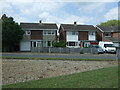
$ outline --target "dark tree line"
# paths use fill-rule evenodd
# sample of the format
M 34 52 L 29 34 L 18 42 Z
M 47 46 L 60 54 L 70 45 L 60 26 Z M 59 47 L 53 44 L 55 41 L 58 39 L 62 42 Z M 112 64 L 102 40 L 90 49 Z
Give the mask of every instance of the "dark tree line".
M 19 23 L 16 23 L 12 17 L 8 17 L 4 14 L 1 19 L 2 19 L 2 51 L 6 51 L 9 52 L 19 50 L 20 39 L 21 40 L 22 39 L 24 32 L 20 27 L 18 24 Z

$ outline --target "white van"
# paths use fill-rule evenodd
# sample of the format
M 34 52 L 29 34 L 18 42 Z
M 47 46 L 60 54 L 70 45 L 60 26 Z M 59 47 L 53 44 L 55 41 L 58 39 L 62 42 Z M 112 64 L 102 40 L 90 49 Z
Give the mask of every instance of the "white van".
M 116 48 L 113 43 L 114 42 L 110 42 L 100 41 L 99 43 L 99 47 L 100 45 L 105 53 L 106 52 L 116 53 Z

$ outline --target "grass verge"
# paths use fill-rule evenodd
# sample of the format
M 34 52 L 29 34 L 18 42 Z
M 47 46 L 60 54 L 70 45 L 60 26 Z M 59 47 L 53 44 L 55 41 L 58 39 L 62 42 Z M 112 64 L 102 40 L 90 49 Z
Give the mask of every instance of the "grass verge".
M 40 80 L 36 80 L 25 82 L 18 83 L 14 84 L 7 85 L 3 85 L 3 88 L 118 88 L 118 67 L 116 66 L 117 67 L 104 68 L 96 70 L 95 70 L 84 72 L 73 74 L 56 77 L 50 78 L 45 78 Z
M 85 59 L 71 58 L 47 58 L 43 57 L 45 58 L 33 57 L 22 57 L 8 56 L 4 56 L 0 57 L 0 58 L 5 59 L 26 59 L 39 60 L 65 60 L 78 61 L 84 61 L 82 60 L 87 61 L 116 61 L 112 59 Z

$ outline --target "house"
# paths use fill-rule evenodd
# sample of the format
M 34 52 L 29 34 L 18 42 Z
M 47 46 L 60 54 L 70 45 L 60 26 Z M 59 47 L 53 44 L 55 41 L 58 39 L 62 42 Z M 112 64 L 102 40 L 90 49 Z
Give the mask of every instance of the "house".
M 113 42 L 116 47 L 119 47 L 120 45 L 120 30 L 118 26 L 96 26 L 97 30 L 98 28 L 97 33 L 97 40 L 100 41 L 109 41 Z
M 20 43 L 20 51 L 31 51 L 31 48 L 34 47 L 52 47 L 52 42 L 57 40 L 57 32 L 58 28 L 56 24 L 52 23 L 42 23 L 42 21 L 39 21 L 39 23 L 20 23 L 20 27 L 24 30 L 25 34 L 24 32 L 23 38 Z
M 98 44 L 98 42 L 96 40 L 96 31 L 97 29 L 92 25 L 80 25 L 76 23 L 78 22 L 74 22 L 74 24 L 61 24 L 59 29 L 59 33 L 60 37 L 59 40 L 63 40 L 66 41 L 67 44 L 66 47 L 70 47 L 71 49 L 71 47 L 75 48 L 84 47 L 88 47 L 92 44 Z

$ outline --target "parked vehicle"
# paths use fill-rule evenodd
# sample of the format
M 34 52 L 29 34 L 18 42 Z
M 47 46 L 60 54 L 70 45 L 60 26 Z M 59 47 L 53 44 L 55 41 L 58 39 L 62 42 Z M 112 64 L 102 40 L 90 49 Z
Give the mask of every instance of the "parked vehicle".
M 104 53 L 103 49 L 101 49 L 103 48 L 98 45 L 92 45 L 93 48 L 97 48 L 98 54 L 100 53 Z
M 113 43 L 114 42 L 108 42 L 100 41 L 99 44 L 99 46 L 101 46 L 104 52 L 116 53 L 116 48 Z

